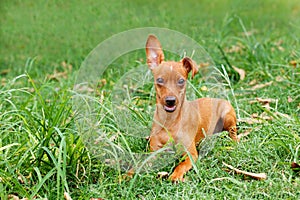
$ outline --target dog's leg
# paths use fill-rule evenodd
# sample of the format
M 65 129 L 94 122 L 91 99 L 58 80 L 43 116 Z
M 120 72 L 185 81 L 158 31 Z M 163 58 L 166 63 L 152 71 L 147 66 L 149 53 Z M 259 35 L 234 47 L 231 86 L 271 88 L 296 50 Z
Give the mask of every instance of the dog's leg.
M 158 135 L 152 135 L 151 134 L 149 143 L 150 147 L 150 151 L 152 152 L 156 151 L 160 149 L 167 143 L 168 139 L 167 135 L 166 137 L 161 137 Z
M 239 138 L 237 136 L 236 118 L 236 116 L 234 110 L 233 110 L 231 111 L 225 115 L 224 122 L 224 130 L 229 132 L 229 135 L 231 139 L 237 142 L 239 142 Z
M 188 151 L 190 154 L 191 155 L 189 157 L 186 153 L 185 156 L 187 156 L 186 159 L 177 166 L 172 174 L 171 173 L 170 180 L 174 182 L 179 181 L 184 181 L 184 174 L 189 171 L 192 167 L 192 162 L 190 157 L 191 156 L 194 162 L 196 162 L 198 158 L 198 154 L 195 143 L 193 143 L 188 150 Z

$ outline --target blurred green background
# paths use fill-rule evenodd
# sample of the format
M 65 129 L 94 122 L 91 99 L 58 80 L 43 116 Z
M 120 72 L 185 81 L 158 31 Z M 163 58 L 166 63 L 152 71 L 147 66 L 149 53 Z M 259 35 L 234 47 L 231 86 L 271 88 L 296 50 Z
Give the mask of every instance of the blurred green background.
M 300 4 L 298 0 L 265 0 L 229 1 L 204 0 L 196 1 L 189 0 L 183 1 L 143 1 L 139 0 L 133 1 L 97 1 L 89 0 L 85 1 L 79 0 L 64 1 L 60 0 L 47 1 L 13 0 L 0 0 L 0 23 L 0 70 L 9 69 L 22 74 L 27 58 L 35 58 L 40 68 L 47 68 L 56 66 L 59 62 L 66 61 L 72 63 L 78 67 L 84 58 L 97 44 L 116 33 L 139 27 L 164 27 L 179 31 L 195 39 L 206 48 L 214 50 L 216 40 L 221 40 L 227 35 L 239 37 L 243 31 L 241 26 L 231 22 L 233 16 L 240 18 L 248 31 L 255 31 L 257 39 L 264 38 L 285 38 L 288 34 L 290 38 L 299 39 Z

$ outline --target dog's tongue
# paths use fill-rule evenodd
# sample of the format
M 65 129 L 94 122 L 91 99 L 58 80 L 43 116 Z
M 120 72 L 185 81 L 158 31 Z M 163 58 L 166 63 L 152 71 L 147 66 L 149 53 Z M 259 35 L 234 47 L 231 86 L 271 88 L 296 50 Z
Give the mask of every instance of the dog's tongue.
M 175 105 L 170 107 L 168 106 L 164 106 L 164 108 L 167 112 L 171 112 L 175 111 L 176 107 Z

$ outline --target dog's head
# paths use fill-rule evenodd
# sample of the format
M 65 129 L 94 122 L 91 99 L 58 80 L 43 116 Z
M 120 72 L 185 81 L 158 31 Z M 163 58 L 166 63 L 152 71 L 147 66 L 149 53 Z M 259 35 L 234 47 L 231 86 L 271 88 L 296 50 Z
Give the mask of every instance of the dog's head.
M 178 62 L 172 61 L 164 61 L 164 54 L 160 43 L 157 38 L 153 35 L 149 35 L 146 45 L 147 64 L 153 73 L 156 91 L 156 98 L 157 104 L 161 105 L 165 111 L 170 112 L 175 112 L 176 108 L 181 106 L 185 98 L 186 83 L 188 76 L 189 72 L 192 72 L 192 79 L 198 71 L 198 68 L 195 62 L 191 59 L 187 57 Z

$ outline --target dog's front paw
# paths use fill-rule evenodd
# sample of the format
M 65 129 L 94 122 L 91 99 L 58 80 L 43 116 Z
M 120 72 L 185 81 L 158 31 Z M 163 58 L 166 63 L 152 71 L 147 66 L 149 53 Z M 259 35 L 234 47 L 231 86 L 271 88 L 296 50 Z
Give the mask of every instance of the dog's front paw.
M 182 182 L 184 182 L 184 173 L 180 172 L 175 170 L 171 175 L 169 178 L 173 183 Z

